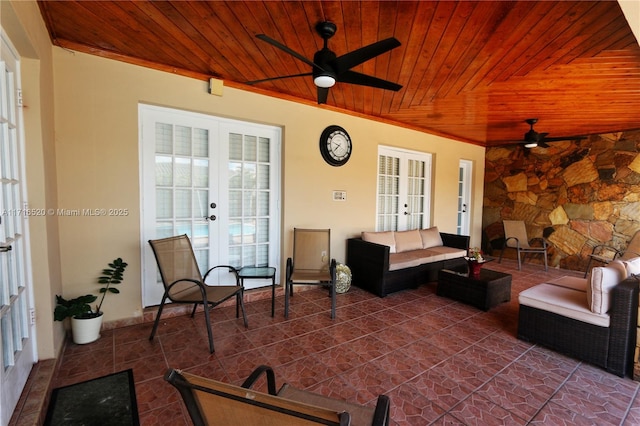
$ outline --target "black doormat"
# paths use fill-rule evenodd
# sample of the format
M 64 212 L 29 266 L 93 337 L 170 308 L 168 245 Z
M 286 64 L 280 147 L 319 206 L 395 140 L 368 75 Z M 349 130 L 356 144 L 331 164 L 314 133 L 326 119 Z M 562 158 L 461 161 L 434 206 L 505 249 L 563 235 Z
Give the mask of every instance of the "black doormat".
M 139 421 L 132 368 L 123 371 L 71 385 L 54 389 L 50 400 L 45 421 L 45 426 L 74 426 L 87 425 L 120 426 L 139 425 Z

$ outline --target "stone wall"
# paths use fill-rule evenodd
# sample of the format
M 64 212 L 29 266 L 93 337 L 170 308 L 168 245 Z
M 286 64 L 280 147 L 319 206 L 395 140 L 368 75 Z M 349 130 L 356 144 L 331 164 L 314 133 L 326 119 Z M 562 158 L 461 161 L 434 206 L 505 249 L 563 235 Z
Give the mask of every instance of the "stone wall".
M 504 237 L 503 220 L 522 220 L 526 222 L 529 238 L 545 237 L 550 244 L 549 265 L 574 270 L 584 270 L 590 253 L 595 245 L 604 244 L 623 250 L 634 233 L 640 229 L 640 131 L 591 136 L 585 140 L 553 142 L 546 148 L 527 149 L 519 145 L 489 148 L 486 153 L 483 217 L 483 247 L 495 255 L 500 251 Z M 505 250 L 505 256 L 515 257 L 514 250 Z

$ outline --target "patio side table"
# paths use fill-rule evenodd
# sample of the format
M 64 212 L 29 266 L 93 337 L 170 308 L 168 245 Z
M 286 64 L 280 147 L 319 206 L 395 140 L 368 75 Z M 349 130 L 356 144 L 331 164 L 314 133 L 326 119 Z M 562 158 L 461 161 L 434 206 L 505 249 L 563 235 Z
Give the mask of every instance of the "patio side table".
M 271 279 L 272 281 L 271 290 L 272 288 L 271 309 L 271 316 L 274 317 L 275 307 L 275 285 L 276 267 L 260 267 L 248 266 L 242 268 L 238 270 L 239 277 L 243 286 L 244 286 L 244 279 Z

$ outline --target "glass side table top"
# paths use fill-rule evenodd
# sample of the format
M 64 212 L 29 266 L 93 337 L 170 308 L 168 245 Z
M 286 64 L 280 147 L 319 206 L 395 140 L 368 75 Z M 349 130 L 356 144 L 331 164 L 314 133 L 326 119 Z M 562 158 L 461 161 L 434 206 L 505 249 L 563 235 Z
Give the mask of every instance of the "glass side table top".
M 242 268 L 238 270 L 239 276 L 242 278 L 271 278 L 275 275 L 276 271 L 276 267 L 258 267 L 248 266 Z

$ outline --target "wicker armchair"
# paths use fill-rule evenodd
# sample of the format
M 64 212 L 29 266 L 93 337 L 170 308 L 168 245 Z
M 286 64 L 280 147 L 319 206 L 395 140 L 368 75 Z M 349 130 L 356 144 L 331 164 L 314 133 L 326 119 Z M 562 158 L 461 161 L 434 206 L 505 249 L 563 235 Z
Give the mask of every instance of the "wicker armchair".
M 611 306 L 608 312 L 609 318 L 609 327 L 596 325 L 571 318 L 555 312 L 520 303 L 518 325 L 518 339 L 542 345 L 556 351 L 595 365 L 621 377 L 632 375 L 637 326 L 639 293 L 638 287 L 639 279 L 631 276 L 612 288 Z M 580 292 L 567 289 L 567 294 Z

